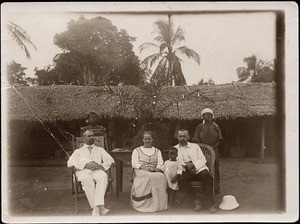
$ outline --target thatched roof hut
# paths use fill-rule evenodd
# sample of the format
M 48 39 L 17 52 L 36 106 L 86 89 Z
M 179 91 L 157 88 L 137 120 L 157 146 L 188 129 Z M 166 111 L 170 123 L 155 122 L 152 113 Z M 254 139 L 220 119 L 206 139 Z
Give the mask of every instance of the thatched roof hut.
M 9 120 L 46 121 L 67 121 L 85 118 L 86 114 L 91 111 L 96 111 L 103 118 L 115 118 L 120 117 L 129 119 L 134 118 L 139 116 L 140 111 L 133 105 L 137 103 L 143 103 L 145 91 L 136 86 L 99 87 L 85 86 L 59 86 L 16 87 L 7 89 L 7 96 L 8 99 L 7 112 Z M 247 84 L 238 83 L 234 84 L 229 84 L 213 85 L 164 87 L 154 91 L 150 97 L 153 102 L 153 118 L 160 118 L 190 120 L 199 119 L 201 110 L 206 107 L 211 107 L 214 111 L 217 119 L 231 119 L 242 117 L 248 117 L 272 116 L 276 114 L 275 85 L 271 84 L 261 84 L 257 83 Z M 135 100 L 139 97 L 139 101 Z

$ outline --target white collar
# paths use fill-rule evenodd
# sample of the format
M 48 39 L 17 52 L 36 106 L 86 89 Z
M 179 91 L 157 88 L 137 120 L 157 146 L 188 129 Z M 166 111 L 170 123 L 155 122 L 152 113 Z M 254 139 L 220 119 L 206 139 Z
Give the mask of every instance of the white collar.
M 187 142 L 187 145 L 183 146 L 182 146 L 179 144 L 176 146 L 181 147 L 185 147 L 190 148 L 190 142 Z

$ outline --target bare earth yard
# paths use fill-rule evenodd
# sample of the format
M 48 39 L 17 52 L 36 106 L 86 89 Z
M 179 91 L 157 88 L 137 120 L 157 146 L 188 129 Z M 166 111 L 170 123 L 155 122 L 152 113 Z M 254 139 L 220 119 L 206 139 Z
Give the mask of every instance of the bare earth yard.
M 62 166 L 11 166 L 8 170 L 8 187 L 7 191 L 9 216 L 11 217 L 68 216 L 90 216 L 91 212 L 86 198 L 79 199 L 79 213 L 75 214 L 75 207 L 73 195 L 71 193 L 71 174 L 70 169 Z M 274 162 L 258 163 L 256 159 L 221 158 L 220 163 L 221 187 L 221 194 L 216 195 L 216 203 L 217 207 L 221 203 L 223 195 L 234 195 L 241 206 L 235 210 L 229 211 L 223 211 L 218 209 L 216 214 L 210 216 L 219 215 L 225 216 L 239 214 L 245 215 L 258 214 L 278 214 L 282 213 L 280 205 L 280 179 L 279 181 L 278 163 Z M 181 208 L 177 207 L 172 209 L 160 212 L 148 214 L 142 214 L 132 210 L 130 206 L 131 167 L 124 167 L 123 190 L 118 201 L 115 197 L 106 199 L 107 204 L 114 207 L 107 217 L 119 219 L 118 217 L 126 216 L 132 218 L 132 221 L 136 221 L 135 216 L 154 216 L 186 215 L 193 217 L 201 215 L 210 215 L 205 209 L 197 213 L 188 208 Z M 111 174 L 115 175 L 114 166 Z

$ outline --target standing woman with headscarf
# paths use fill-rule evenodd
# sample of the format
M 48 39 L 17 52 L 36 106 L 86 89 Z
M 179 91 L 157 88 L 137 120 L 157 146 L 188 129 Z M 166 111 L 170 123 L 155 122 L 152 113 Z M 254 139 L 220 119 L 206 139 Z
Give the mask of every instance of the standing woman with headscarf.
M 201 111 L 201 116 L 203 120 L 203 123 L 198 125 L 196 128 L 195 135 L 194 133 L 193 141 L 197 143 L 203 143 L 208 145 L 214 148 L 215 152 L 215 193 L 218 194 L 220 193 L 220 187 L 219 166 L 219 158 L 218 147 L 219 143 L 223 141 L 223 137 L 220 130 L 219 126 L 213 121 L 214 117 L 213 110 L 209 108 L 206 108 Z

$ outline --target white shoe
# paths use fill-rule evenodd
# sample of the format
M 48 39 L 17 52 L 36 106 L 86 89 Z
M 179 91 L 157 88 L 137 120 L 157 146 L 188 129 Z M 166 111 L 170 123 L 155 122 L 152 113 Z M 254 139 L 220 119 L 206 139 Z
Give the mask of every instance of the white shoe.
M 99 211 L 99 207 L 96 206 L 96 208 L 95 206 L 92 212 L 92 216 L 100 216 Z
M 100 215 L 105 215 L 111 210 L 104 208 L 106 207 L 104 207 L 100 209 Z

